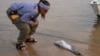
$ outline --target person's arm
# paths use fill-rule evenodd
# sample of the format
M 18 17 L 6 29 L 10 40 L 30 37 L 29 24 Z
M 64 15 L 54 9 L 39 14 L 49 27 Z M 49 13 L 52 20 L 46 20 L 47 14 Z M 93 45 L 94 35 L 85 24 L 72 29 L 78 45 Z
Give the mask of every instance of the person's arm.
M 31 26 L 35 26 L 38 25 L 38 20 L 37 19 L 38 17 L 33 18 L 36 20 L 32 22 L 34 23 L 31 24 Z
M 21 21 L 29 24 L 32 26 L 34 26 L 38 24 L 38 21 L 32 21 L 30 17 L 30 14 L 32 13 L 27 13 L 22 16 L 20 18 Z
M 14 11 L 22 9 L 24 6 L 22 5 L 17 3 L 13 3 L 12 5 L 11 3 L 10 9 L 12 9 Z
M 33 26 L 33 27 L 37 25 L 38 25 L 38 21 L 36 21 L 32 23 L 31 26 Z
M 10 15 L 12 15 L 17 14 L 18 16 L 18 10 L 19 10 L 23 8 L 25 6 L 15 3 L 11 4 L 11 6 L 9 7 L 11 10 Z
M 26 23 L 31 24 L 34 22 L 30 20 L 30 13 L 26 13 L 20 17 L 20 19 L 21 21 Z

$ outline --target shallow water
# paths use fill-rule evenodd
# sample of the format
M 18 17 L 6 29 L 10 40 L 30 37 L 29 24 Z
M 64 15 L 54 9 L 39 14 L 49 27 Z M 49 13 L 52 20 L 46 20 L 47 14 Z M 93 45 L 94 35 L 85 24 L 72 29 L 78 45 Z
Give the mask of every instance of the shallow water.
M 100 49 L 98 49 L 100 46 L 100 27 L 99 23 L 100 25 L 99 20 L 100 22 L 99 18 L 97 18 L 92 9 L 90 5 L 90 1 L 92 0 L 74 0 L 76 1 L 70 0 L 50 0 L 51 6 L 50 10 L 46 16 L 46 20 L 42 20 L 40 16 L 39 18 L 40 24 L 37 30 L 37 33 L 46 34 L 46 35 L 55 36 L 66 39 L 79 42 L 82 43 L 88 44 L 89 45 L 88 48 L 88 56 L 96 56 L 96 54 L 98 54 L 97 56 L 99 56 Z M 10 4 L 17 1 L 17 0 L 4 0 L 0 1 L 0 32 L 2 37 L 2 31 L 15 31 L 18 29 L 14 28 L 16 27 L 12 25 L 10 21 L 7 17 L 6 14 L 6 10 Z M 22 1 L 26 1 L 28 0 L 19 0 Z M 38 0 L 33 0 L 36 1 Z M 30 2 L 29 0 L 28 1 Z

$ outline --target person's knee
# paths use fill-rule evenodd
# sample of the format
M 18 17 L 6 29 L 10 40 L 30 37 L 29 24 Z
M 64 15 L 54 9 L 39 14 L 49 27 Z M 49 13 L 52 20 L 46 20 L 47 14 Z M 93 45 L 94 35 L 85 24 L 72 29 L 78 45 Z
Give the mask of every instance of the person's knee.
M 21 31 L 27 34 L 29 34 L 30 30 L 29 28 L 23 28 L 25 29 L 21 29 Z

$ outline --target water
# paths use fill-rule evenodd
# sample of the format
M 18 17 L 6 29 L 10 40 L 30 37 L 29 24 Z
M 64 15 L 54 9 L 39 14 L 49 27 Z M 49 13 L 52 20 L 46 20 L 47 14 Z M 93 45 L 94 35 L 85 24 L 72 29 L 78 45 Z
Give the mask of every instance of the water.
M 42 17 L 39 17 L 39 19 L 40 23 L 38 28 L 37 31 L 38 33 L 45 34 L 49 35 L 54 36 L 62 37 L 62 39 L 64 38 L 69 39 L 73 41 L 75 41 L 87 44 L 89 45 L 88 48 L 88 54 L 86 55 L 91 56 L 97 56 L 95 55 L 99 56 L 100 49 L 98 49 L 100 46 L 100 29 L 99 20 L 94 13 L 91 6 L 90 5 L 91 0 L 74 0 L 76 1 L 70 0 L 50 0 L 51 6 L 50 10 L 46 16 L 46 20 L 45 21 L 40 18 Z M 12 25 L 9 19 L 7 19 L 6 12 L 6 10 L 10 4 L 19 0 L 6 0 L 8 1 L 4 0 L 1 0 L 0 3 L 0 29 L 1 33 L 0 31 L 0 36 L 2 36 L 2 31 L 16 31 L 17 29 L 16 30 L 15 26 Z M 20 0 L 20 1 L 29 1 L 29 2 L 32 0 Z M 38 0 L 33 0 L 36 1 Z
M 56 35 L 56 34 L 63 37 L 72 39 L 84 42 L 88 42 L 90 38 L 91 32 L 93 28 L 94 22 L 95 24 L 96 16 L 94 14 L 92 9 L 90 5 L 89 6 L 90 1 L 84 0 L 85 1 L 77 0 L 73 2 L 73 0 L 67 1 L 68 0 L 64 0 L 61 4 L 61 1 L 55 0 L 56 1 L 52 2 L 52 6 L 50 11 L 49 12 L 47 16 L 47 18 L 45 22 L 43 20 L 40 26 L 41 30 L 42 28 L 41 32 L 45 32 L 50 34 L 53 35 L 53 34 Z M 58 3 L 55 3 L 56 2 Z M 52 33 L 53 32 L 55 33 Z

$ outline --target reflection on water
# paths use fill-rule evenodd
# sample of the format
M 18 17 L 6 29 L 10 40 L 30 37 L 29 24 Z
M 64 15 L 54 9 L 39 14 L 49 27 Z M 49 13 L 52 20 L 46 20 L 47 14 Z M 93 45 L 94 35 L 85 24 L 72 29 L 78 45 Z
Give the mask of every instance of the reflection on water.
M 33 46 L 32 48 L 33 43 L 27 43 L 26 46 L 27 44 L 28 53 L 29 51 L 29 56 L 34 56 L 32 55 L 36 56 L 39 56 L 35 49 L 34 48 Z
M 37 56 L 39 56 L 34 48 L 32 47 L 33 43 L 28 43 L 26 44 L 27 48 L 27 51 L 22 51 L 18 50 L 18 52 L 17 56 L 34 56 L 32 55 Z
M 89 46 L 89 56 L 100 56 L 100 18 L 97 18 L 97 20 L 95 24 L 94 23 L 94 28 L 92 32 L 90 33 L 92 33 L 90 37 L 91 37 L 91 44 Z
M 100 26 L 100 18 L 96 18 L 95 25 L 94 23 L 94 28 L 96 28 Z
M 95 24 L 94 23 L 94 28 L 91 33 L 91 37 L 90 35 L 91 38 L 91 41 L 95 44 L 100 44 L 100 18 L 97 18 L 97 20 Z
M 27 51 L 22 51 L 18 50 L 18 54 L 15 56 L 29 56 L 29 55 Z
M 89 50 L 88 56 L 100 56 L 100 45 L 97 45 L 93 44 L 95 45 L 92 44 L 90 45 L 88 50 Z

